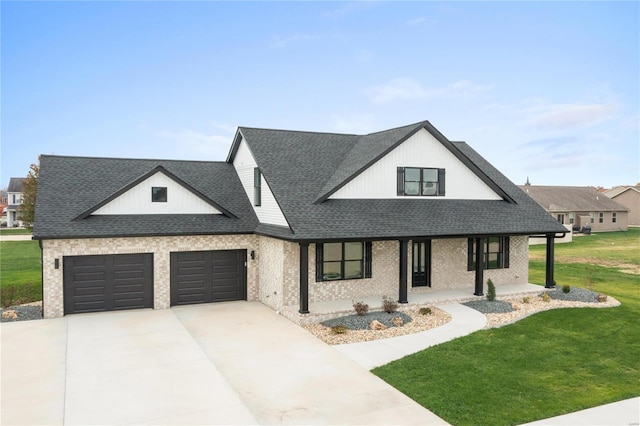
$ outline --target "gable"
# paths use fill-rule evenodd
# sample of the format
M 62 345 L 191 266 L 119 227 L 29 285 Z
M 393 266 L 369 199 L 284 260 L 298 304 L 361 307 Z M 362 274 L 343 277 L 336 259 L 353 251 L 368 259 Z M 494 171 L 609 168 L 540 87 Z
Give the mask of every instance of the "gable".
M 329 199 L 383 199 L 406 198 L 397 194 L 397 167 L 410 167 L 444 169 L 446 173 L 446 188 L 445 195 L 436 198 L 441 199 L 480 200 L 503 200 L 502 196 L 497 193 L 474 172 L 427 130 L 421 129 L 408 138 L 330 196 Z M 417 197 L 421 199 L 426 199 L 431 197 Z
M 258 165 L 246 141 L 242 137 L 235 149 L 233 160 L 233 165 L 249 200 L 254 201 L 254 171 Z M 252 206 L 256 215 L 261 223 L 290 227 L 269 185 L 264 176 L 260 176 L 261 182 L 261 201 L 260 206 L 256 206 L 252 201 Z
M 159 170 L 143 179 L 113 198 L 90 213 L 92 215 L 125 215 L 158 214 L 224 214 L 219 209 L 195 194 L 181 183 Z M 154 188 L 166 188 L 166 201 L 158 202 L 152 202 L 152 190 Z

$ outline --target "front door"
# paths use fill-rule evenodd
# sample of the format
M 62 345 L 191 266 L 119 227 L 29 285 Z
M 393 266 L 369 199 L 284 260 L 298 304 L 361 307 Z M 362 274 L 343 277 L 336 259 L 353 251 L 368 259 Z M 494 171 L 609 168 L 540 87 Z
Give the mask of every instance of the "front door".
M 412 287 L 431 287 L 431 240 L 424 240 L 420 241 L 414 241 L 412 251 L 413 256 L 412 277 Z

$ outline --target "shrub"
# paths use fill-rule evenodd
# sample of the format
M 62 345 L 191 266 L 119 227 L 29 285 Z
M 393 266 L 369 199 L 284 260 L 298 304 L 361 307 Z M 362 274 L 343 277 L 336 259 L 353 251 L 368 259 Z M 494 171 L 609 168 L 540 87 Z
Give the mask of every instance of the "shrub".
M 348 329 L 346 326 L 342 325 L 337 325 L 332 327 L 331 328 L 331 332 L 336 335 L 344 334 L 346 333 Z
M 548 293 L 547 292 L 543 292 L 542 295 L 542 300 L 545 302 L 549 302 L 551 298 L 550 297 Z
M 607 295 L 605 294 L 599 293 L 597 296 L 598 303 L 599 302 L 606 302 L 607 300 Z
M 385 312 L 390 314 L 396 311 L 398 307 L 398 303 L 396 301 L 385 295 L 382 299 L 382 307 Z
M 487 294 L 487 300 L 492 301 L 494 301 L 496 296 L 496 291 L 495 286 L 490 278 L 487 282 L 488 289 Z
M 563 293 L 565 293 L 565 294 L 570 292 L 571 291 L 571 287 L 568 285 L 563 285 L 562 288 Z
M 522 303 L 526 303 L 524 304 L 530 303 L 530 297 L 528 296 L 524 296 L 522 299 Z
M 353 302 L 353 307 L 356 312 L 358 316 L 363 316 L 367 313 L 369 308 L 368 304 L 363 303 L 365 302 L 359 301 L 361 302 Z
M 432 314 L 432 312 L 431 308 L 427 307 L 423 307 L 419 309 L 419 314 L 424 315 L 428 315 Z

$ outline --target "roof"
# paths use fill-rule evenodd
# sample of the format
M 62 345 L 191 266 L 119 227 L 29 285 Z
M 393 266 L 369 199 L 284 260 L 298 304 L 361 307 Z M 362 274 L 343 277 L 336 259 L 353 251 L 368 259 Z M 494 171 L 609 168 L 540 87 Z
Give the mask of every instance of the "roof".
M 626 207 L 612 200 L 608 197 L 592 187 L 552 186 L 541 186 L 525 185 L 521 187 L 528 195 L 549 212 L 589 212 L 618 211 L 629 211 Z
M 633 191 L 639 194 L 640 194 L 640 187 L 636 186 L 618 186 L 605 191 L 604 190 L 604 195 L 612 199 L 625 192 L 629 191 Z
M 24 191 L 22 190 L 23 182 L 24 178 L 15 177 L 11 177 L 9 183 L 7 190 L 8 193 L 21 193 Z
M 523 234 L 566 232 L 565 228 L 464 142 L 450 142 L 438 132 L 439 138 L 444 138 L 450 150 L 479 174 L 485 182 L 491 185 L 504 195 L 505 200 L 389 199 L 328 199 L 322 196 L 352 177 L 377 158 L 418 130 L 424 128 L 432 133 L 435 129 L 427 121 L 389 131 L 364 136 L 263 129 L 240 127 L 239 134 L 244 138 L 291 228 L 293 240 L 384 239 L 426 237 L 456 237 L 476 235 Z M 227 161 L 232 163 L 238 143 L 237 137 Z M 360 152 L 363 158 L 355 161 Z
M 212 162 L 76 157 L 41 155 L 40 168 L 33 235 L 35 239 L 57 238 L 169 235 L 236 234 L 253 233 L 258 223 L 247 196 L 240 196 L 244 191 L 232 165 L 222 162 Z M 179 181 L 191 191 L 219 206 L 228 214 L 135 215 L 115 215 L 83 216 L 128 187 L 150 173 L 159 170 L 163 170 Z

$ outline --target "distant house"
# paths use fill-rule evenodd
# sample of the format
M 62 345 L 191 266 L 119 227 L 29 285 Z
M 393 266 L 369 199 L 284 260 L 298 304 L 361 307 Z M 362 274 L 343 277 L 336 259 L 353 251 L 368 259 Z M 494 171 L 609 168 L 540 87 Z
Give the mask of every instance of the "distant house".
M 574 231 L 582 231 L 585 226 L 590 227 L 592 232 L 628 230 L 628 208 L 620 204 L 601 193 L 595 188 L 589 187 L 523 185 L 519 187 L 562 224 L 571 224 Z
M 23 178 L 17 178 L 15 177 L 10 179 L 9 185 L 7 189 L 7 196 L 8 200 L 7 211 L 7 227 L 14 227 L 20 225 L 19 214 L 18 210 L 23 201 Z
M 566 234 L 566 229 L 464 142 L 451 142 L 427 121 L 366 135 L 238 128 L 226 161 L 189 161 L 41 156 L 33 236 L 42 246 L 44 316 L 48 318 L 84 312 L 138 308 L 162 309 L 177 305 L 236 300 L 257 300 L 299 323 L 315 312 L 312 303 L 388 295 L 404 304 L 433 289 L 466 289 L 470 295 L 483 296 L 485 279 L 492 279 L 496 286 L 528 283 L 528 238 L 533 235 L 547 238 L 546 286 L 553 286 L 553 250 L 555 238 Z
M 613 200 L 629 209 L 628 216 L 628 225 L 640 226 L 640 186 L 618 186 L 604 192 L 605 195 Z

